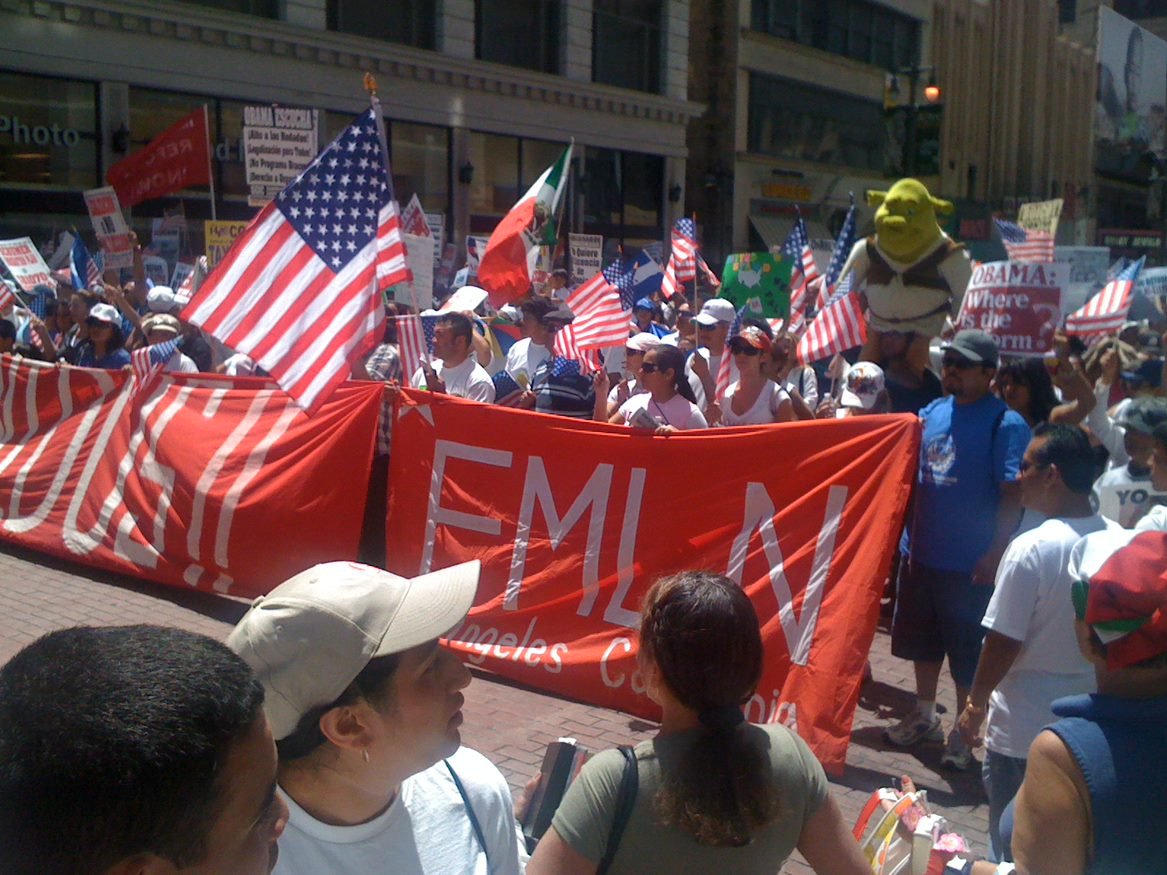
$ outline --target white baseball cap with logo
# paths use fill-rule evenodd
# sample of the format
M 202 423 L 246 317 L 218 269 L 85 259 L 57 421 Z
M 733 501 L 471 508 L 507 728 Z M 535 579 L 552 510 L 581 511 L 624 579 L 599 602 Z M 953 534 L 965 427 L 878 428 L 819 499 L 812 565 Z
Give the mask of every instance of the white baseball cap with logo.
M 722 298 L 713 298 L 705 302 L 700 312 L 693 320 L 701 325 L 711 326 L 721 323 L 728 325 L 732 324 L 736 317 L 736 310 L 731 302 Z
M 254 670 L 265 691 L 265 710 L 276 741 L 291 736 L 306 713 L 335 701 L 372 659 L 401 652 L 440 637 L 461 622 L 472 606 L 480 574 L 480 562 L 472 561 L 410 579 L 355 562 L 320 563 L 282 583 L 265 596 L 258 597 L 227 639 L 227 644 Z

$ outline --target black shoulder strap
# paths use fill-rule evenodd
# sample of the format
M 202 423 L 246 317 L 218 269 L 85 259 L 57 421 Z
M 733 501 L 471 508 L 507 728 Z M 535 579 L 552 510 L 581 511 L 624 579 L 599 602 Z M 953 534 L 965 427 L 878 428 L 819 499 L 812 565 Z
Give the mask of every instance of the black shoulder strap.
M 464 786 L 449 760 L 445 759 L 443 761 L 452 778 L 461 797 L 474 833 L 482 849 L 487 861 L 487 867 L 489 872 L 490 863 L 488 847 L 480 824 Z
M 604 875 L 610 867 L 618 850 L 624 832 L 633 810 L 638 791 L 638 764 L 633 748 L 628 746 L 620 746 L 619 750 L 625 759 L 625 766 L 616 802 L 614 818 L 604 855 L 597 866 L 597 875 Z

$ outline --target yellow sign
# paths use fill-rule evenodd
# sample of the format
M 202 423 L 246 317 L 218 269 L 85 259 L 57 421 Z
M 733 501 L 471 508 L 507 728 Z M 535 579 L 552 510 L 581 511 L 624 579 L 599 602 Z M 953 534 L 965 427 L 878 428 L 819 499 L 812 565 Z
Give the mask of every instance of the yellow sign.
M 204 221 L 205 246 L 208 268 L 214 267 L 226 254 L 238 236 L 245 230 L 249 223 L 245 221 L 219 221 Z
M 1056 231 L 1063 205 L 1063 199 L 1060 198 L 1046 201 L 1026 203 L 1019 208 L 1018 217 L 1018 225 L 1027 231 L 1048 232 L 1052 238 L 1056 236 Z
M 781 199 L 800 202 L 809 202 L 812 198 L 812 189 L 807 186 L 788 183 L 771 183 L 762 183 L 762 197 Z

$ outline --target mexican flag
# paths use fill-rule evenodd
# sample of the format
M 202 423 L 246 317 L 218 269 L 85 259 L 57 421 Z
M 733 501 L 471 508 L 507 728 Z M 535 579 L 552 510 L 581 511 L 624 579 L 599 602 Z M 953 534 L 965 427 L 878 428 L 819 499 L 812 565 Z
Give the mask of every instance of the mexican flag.
M 566 186 L 572 150 L 570 144 L 558 160 L 542 174 L 497 226 L 491 236 L 478 266 L 478 284 L 489 292 L 492 305 L 498 307 L 529 294 L 540 245 L 554 245 L 557 237 L 556 218 Z

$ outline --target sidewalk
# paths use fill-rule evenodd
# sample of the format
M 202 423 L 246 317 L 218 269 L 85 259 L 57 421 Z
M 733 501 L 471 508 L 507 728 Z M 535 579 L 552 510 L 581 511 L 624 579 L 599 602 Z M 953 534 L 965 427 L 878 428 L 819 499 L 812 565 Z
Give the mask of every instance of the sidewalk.
M 223 639 L 248 606 L 245 601 L 126 579 L 6 545 L 0 547 L 0 663 L 6 662 L 20 648 L 52 629 L 81 624 L 113 625 L 143 623 L 174 625 Z M 832 789 L 849 822 L 853 822 L 873 789 L 891 785 L 893 777 L 906 774 L 929 793 L 929 799 L 971 843 L 975 852 L 985 852 L 988 810 L 977 770 L 961 774 L 939 769 L 940 745 L 927 745 L 909 752 L 888 747 L 881 737 L 884 725 L 912 705 L 912 666 L 891 656 L 886 632 L 878 632 L 871 654 L 874 682 L 866 687 L 857 708 L 845 773 L 831 779 Z M 657 727 L 636 717 L 527 690 L 479 673 L 466 692 L 464 742 L 485 754 L 499 767 L 516 792 L 538 768 L 546 744 L 561 736 L 572 736 L 592 751 L 651 738 Z M 946 726 L 955 707 L 951 679 L 944 675 L 938 700 L 949 708 Z M 796 856 L 781 871 L 795 875 L 813 871 Z

